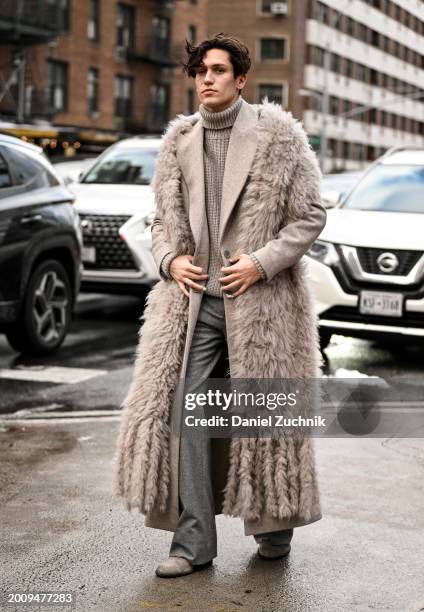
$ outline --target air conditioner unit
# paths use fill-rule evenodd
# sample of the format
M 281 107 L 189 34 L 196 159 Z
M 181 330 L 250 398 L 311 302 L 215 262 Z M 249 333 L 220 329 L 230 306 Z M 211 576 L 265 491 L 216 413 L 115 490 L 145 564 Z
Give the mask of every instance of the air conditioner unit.
M 270 11 L 272 15 L 287 15 L 288 13 L 288 6 L 287 2 L 272 2 L 270 5 Z

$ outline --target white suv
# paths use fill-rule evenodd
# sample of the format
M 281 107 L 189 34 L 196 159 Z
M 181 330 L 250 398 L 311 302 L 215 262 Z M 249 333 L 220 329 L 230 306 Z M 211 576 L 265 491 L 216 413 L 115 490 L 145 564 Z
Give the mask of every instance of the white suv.
M 327 212 L 327 223 L 319 238 L 307 254 L 307 258 L 320 321 L 322 348 L 330 341 L 332 333 L 365 338 L 424 337 L 424 148 L 392 148 L 371 166 L 343 201 Z
M 80 217 L 83 240 L 82 258 L 84 267 L 82 277 L 81 290 L 109 293 L 120 293 L 140 295 L 159 279 L 156 267 L 151 251 L 151 226 L 154 215 L 154 197 L 150 184 L 161 141 L 160 138 L 133 137 L 123 140 L 108 148 L 83 174 L 79 182 L 69 186 L 76 196 L 75 205 Z

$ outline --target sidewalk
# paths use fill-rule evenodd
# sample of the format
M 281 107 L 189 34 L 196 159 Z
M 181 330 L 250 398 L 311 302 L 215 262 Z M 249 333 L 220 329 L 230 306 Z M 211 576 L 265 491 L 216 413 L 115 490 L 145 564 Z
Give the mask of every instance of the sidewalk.
M 254 539 L 244 536 L 242 521 L 217 516 L 219 554 L 212 569 L 176 580 L 162 580 L 153 575 L 156 563 L 166 557 L 171 533 L 144 528 L 142 515 L 126 512 L 121 500 L 112 496 L 113 456 L 119 425 L 119 415 L 97 417 L 8 421 L 0 422 L 0 512 L 2 548 L 0 591 L 74 591 L 77 612 L 130 612 L 142 610 L 182 610 L 234 612 L 239 611 L 331 612 L 376 610 L 414 612 L 424 609 L 424 445 L 421 439 L 317 439 L 316 443 L 324 519 L 314 524 L 295 530 L 292 551 L 288 560 L 268 562 L 257 559 Z M 39 610 L 60 609 L 33 606 L 4 606 L 4 610 Z

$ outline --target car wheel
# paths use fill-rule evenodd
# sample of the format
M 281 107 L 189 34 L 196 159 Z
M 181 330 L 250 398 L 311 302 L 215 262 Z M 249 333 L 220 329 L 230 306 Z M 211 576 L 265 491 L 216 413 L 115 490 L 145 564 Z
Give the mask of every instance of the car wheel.
M 319 331 L 320 347 L 321 351 L 325 349 L 329 344 L 332 336 L 332 332 L 327 329 L 322 329 L 321 327 Z
M 64 266 L 55 260 L 47 260 L 40 263 L 32 272 L 27 285 L 21 317 L 7 330 L 6 335 L 11 347 L 17 351 L 29 355 L 44 355 L 52 352 L 62 344 L 70 325 L 72 310 L 72 292 L 70 280 Z

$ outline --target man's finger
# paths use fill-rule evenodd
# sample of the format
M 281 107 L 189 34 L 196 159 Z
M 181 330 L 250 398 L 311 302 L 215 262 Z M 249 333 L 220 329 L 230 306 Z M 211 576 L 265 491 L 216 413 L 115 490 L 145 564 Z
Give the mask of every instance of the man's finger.
M 200 280 L 207 279 L 209 275 L 205 274 L 198 274 L 190 271 L 186 271 L 185 270 L 184 275 L 188 278 L 196 280 Z
M 185 284 L 199 291 L 204 291 L 205 287 L 196 283 L 190 279 L 183 277 L 183 280 Z
M 189 262 L 187 264 L 187 271 L 196 272 L 194 273 L 202 274 L 203 272 L 203 268 L 199 266 L 195 266 Z
M 223 288 L 226 292 L 229 289 L 237 287 L 238 287 L 244 282 L 241 280 L 237 280 L 229 284 L 224 286 Z
M 224 277 L 220 277 L 218 280 L 222 282 L 220 283 L 228 283 L 235 280 L 239 278 L 236 274 L 232 273 L 234 274 L 230 274 Z
M 242 285 L 242 286 L 239 290 L 232 294 L 234 298 L 244 293 L 248 288 L 248 286 L 246 285 Z
M 228 267 L 223 267 L 221 268 L 221 272 L 223 272 L 225 274 L 229 273 L 233 273 L 235 270 L 234 266 L 226 266 Z
M 182 292 L 188 297 L 189 297 L 189 293 L 186 288 L 183 282 L 179 281 L 177 281 L 177 283 Z

